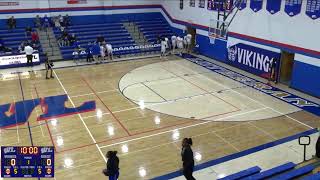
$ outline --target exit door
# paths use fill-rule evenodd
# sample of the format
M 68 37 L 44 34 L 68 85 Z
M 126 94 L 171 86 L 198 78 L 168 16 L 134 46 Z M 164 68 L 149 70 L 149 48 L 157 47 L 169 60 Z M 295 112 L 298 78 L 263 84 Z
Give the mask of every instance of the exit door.
M 282 51 L 281 54 L 281 61 L 280 78 L 280 82 L 287 85 L 290 85 L 292 74 L 293 67 L 294 63 L 294 53 L 286 52 L 287 51 Z

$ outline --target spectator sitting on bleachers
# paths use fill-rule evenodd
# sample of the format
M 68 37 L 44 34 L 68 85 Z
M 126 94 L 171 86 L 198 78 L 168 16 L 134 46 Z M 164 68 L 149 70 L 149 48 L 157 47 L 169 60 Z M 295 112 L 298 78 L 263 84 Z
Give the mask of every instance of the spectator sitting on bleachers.
M 31 34 L 31 37 L 32 43 L 39 43 L 39 37 L 37 32 L 35 31 L 34 30 Z
M 52 23 L 53 21 L 54 27 L 55 27 L 59 29 L 61 28 L 61 23 L 60 25 L 59 17 L 57 16 L 53 18 L 52 19 Z
M 32 29 L 30 26 L 27 26 L 25 30 L 25 36 L 27 37 L 31 35 Z
M 71 21 L 69 16 L 68 15 L 67 13 L 65 17 L 63 17 L 63 21 L 66 28 L 67 27 L 71 25 Z
M 32 43 L 32 46 L 31 47 L 36 51 L 37 50 L 38 51 L 40 47 L 41 46 L 37 43 Z
M 0 53 L 3 53 L 12 52 L 12 49 L 7 47 L 3 44 L 0 44 Z
M 103 35 L 101 34 L 99 36 L 98 34 L 97 40 L 97 44 L 98 42 L 100 46 L 100 44 L 105 44 L 105 39 Z
M 8 28 L 11 30 L 15 28 L 16 28 L 16 21 L 14 17 L 15 16 L 11 16 L 7 21 Z
M 50 21 L 49 16 L 48 18 L 46 14 L 43 19 L 43 26 L 46 30 L 49 26 L 50 28 Z
M 26 41 L 22 41 L 18 48 L 18 50 L 20 53 L 23 52 L 25 47 L 27 43 Z
M 68 40 L 70 44 L 70 46 L 74 46 L 73 45 L 77 40 L 77 38 L 75 34 L 73 33 L 72 35 L 68 37 Z
M 63 24 L 64 20 L 63 16 L 59 15 L 58 18 L 61 26 Z
M 64 31 L 62 33 L 62 38 L 64 42 L 65 46 L 70 46 L 69 37 L 70 36 L 66 29 L 64 29 Z
M 34 25 L 35 27 L 40 29 L 41 31 L 42 27 L 42 23 L 39 15 L 38 14 L 34 20 Z

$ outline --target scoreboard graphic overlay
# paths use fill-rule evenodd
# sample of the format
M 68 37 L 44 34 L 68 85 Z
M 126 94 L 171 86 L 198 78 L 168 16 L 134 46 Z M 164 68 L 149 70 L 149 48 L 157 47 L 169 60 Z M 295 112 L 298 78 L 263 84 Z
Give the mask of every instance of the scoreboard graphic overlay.
M 41 146 L 2 146 L 1 149 L 1 178 L 22 177 L 33 177 L 50 178 L 54 177 L 54 147 L 48 146 L 49 147 Z

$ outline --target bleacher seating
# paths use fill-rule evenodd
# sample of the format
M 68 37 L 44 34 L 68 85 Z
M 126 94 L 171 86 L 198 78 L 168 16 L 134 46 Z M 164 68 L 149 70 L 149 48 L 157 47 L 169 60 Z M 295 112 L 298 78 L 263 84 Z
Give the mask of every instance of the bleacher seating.
M 157 40 L 158 36 L 162 36 L 170 38 L 173 34 L 173 33 L 169 25 L 165 20 L 161 19 L 154 19 L 156 20 L 151 20 L 137 21 L 135 22 L 139 29 L 150 43 L 155 43 Z
M 3 40 L 5 47 L 8 47 L 12 49 L 13 50 L 13 54 L 20 54 L 16 52 L 18 52 L 18 48 L 22 41 L 25 41 L 30 40 L 31 42 L 31 36 L 26 37 L 25 32 L 25 28 L 17 28 L 12 30 L 2 29 L 0 31 L 0 38 Z M 40 59 L 42 59 L 44 54 L 43 55 L 43 51 L 41 47 L 41 45 L 39 42 L 40 48 L 39 46 L 39 51 Z
M 77 25 L 69 26 L 67 30 L 69 34 L 74 33 L 77 37 L 77 38 L 80 43 L 81 47 L 85 48 L 89 42 L 94 42 L 99 34 L 103 35 L 107 43 L 112 45 L 113 49 L 114 48 L 133 46 L 137 45 L 130 35 L 124 27 L 122 23 L 106 23 L 104 24 L 95 24 Z M 69 46 L 65 46 L 60 48 L 62 56 L 65 60 L 72 59 L 73 47 Z M 140 53 L 140 50 L 125 50 L 123 51 L 118 51 L 114 52 L 114 55 L 120 55 Z M 61 31 L 58 29 L 54 29 L 55 36 L 58 38 L 61 36 Z
M 258 180 L 262 179 L 279 180 L 285 180 L 294 179 L 299 177 L 304 176 L 303 180 L 313 180 L 320 179 L 320 173 L 309 175 L 315 168 L 313 165 L 308 165 L 301 167 L 297 168 L 295 163 L 290 162 L 285 164 L 275 167 L 271 169 L 260 172 L 260 168 L 256 166 L 236 173 L 227 176 L 223 178 L 218 179 L 221 180 L 233 180 L 237 179 L 246 180 Z
M 248 176 L 259 173 L 261 170 L 262 169 L 257 166 L 255 166 L 239 172 L 225 177 L 224 177 L 217 180 L 235 180 L 247 177 Z
M 269 178 L 269 177 L 277 175 L 281 173 L 289 170 L 294 168 L 297 165 L 291 162 L 288 163 L 284 164 L 273 168 L 259 173 L 248 177 L 243 179 L 244 180 L 257 180 Z
M 315 173 L 317 174 L 313 174 L 303 178 L 302 180 L 319 180 L 320 178 L 320 173 Z

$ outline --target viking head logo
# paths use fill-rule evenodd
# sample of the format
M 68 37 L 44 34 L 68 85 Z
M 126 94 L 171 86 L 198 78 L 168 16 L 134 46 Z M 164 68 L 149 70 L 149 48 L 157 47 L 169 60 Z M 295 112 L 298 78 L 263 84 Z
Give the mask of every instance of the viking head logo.
M 235 61 L 236 59 L 237 52 L 236 47 L 237 46 L 231 46 L 233 47 L 229 47 L 228 50 L 228 59 L 231 61 Z

